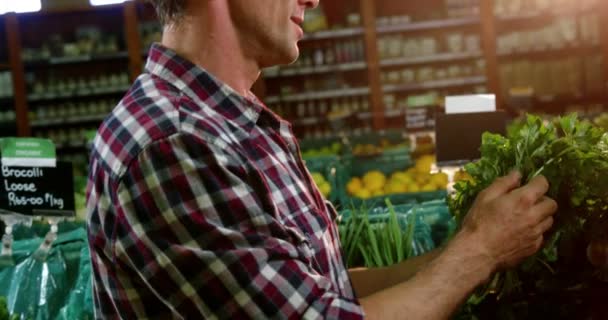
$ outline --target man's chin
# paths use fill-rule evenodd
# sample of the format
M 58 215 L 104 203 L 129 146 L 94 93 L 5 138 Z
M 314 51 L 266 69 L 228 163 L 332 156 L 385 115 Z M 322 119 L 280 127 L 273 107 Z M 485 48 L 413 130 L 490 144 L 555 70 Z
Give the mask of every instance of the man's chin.
M 292 64 L 298 60 L 299 56 L 299 50 L 295 49 L 297 50 L 293 50 L 282 52 L 277 52 L 273 59 L 268 59 L 271 60 L 264 63 L 263 64 L 263 68 L 271 67 L 279 65 L 288 65 Z

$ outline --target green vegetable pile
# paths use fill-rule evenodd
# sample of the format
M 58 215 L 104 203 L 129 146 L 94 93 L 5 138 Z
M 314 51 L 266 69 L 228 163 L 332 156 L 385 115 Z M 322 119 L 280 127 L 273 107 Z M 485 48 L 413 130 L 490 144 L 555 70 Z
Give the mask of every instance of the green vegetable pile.
M 523 121 L 510 127 L 506 136 L 487 133 L 482 136 L 481 159 L 466 166 L 465 170 L 472 176 L 474 181 L 461 181 L 455 185 L 456 194 L 449 200 L 450 209 L 460 224 L 471 207 L 478 193 L 490 185 L 496 178 L 506 175 L 515 168 L 523 174 L 523 184 L 539 175 L 545 176 L 550 184 L 548 196 L 558 201 L 559 209 L 555 216 L 555 225 L 546 236 L 547 241 L 542 250 L 526 261 L 517 269 L 497 274 L 492 281 L 473 296 L 469 302 L 474 305 L 481 304 L 484 300 L 503 301 L 514 318 L 531 318 L 530 311 L 533 297 L 542 298 L 546 306 L 551 306 L 550 295 L 586 288 L 597 282 L 597 272 L 586 259 L 585 250 L 590 241 L 605 238 L 608 234 L 608 133 L 586 121 L 579 120 L 576 115 L 568 115 L 547 122 L 536 116 L 529 116 Z M 528 305 L 520 308 L 521 314 L 514 311 L 518 301 Z M 543 318 L 551 311 L 545 308 L 544 313 L 539 313 Z M 561 308 L 549 307 L 563 312 Z
M 387 198 L 386 203 L 389 212 L 388 216 L 378 217 L 370 217 L 369 210 L 364 206 L 358 209 L 352 210 L 351 214 L 347 221 L 339 226 L 341 241 L 347 267 L 381 267 L 393 265 L 415 255 L 414 240 L 416 221 L 414 214 L 408 216 L 402 225 L 394 207 Z

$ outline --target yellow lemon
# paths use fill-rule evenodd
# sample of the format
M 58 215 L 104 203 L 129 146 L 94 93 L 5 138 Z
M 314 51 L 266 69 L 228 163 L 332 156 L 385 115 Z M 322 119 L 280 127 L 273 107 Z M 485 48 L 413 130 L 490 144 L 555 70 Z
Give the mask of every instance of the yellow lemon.
M 321 173 L 317 172 L 312 172 L 311 175 L 313 180 L 317 186 L 318 186 L 324 182 L 326 181 L 324 177 Z
M 384 193 L 381 189 L 379 190 L 374 190 L 371 195 L 372 197 L 376 197 L 383 196 L 384 194 Z
M 435 185 L 431 184 L 426 184 L 419 190 L 423 192 L 427 192 L 436 191 L 437 189 L 437 187 Z
M 363 188 L 363 189 L 358 190 L 355 196 L 362 199 L 369 199 L 371 196 L 371 192 L 368 190 Z
M 417 184 L 413 183 L 409 185 L 408 186 L 408 192 L 415 193 L 420 191 L 420 187 Z
M 431 183 L 432 183 L 437 187 L 440 189 L 446 189 L 448 184 L 448 175 L 442 172 L 432 175 L 431 179 Z
M 323 182 L 319 187 L 320 190 L 323 196 L 326 198 L 330 195 L 331 191 L 331 187 L 329 183 L 325 182 Z
M 365 187 L 365 188 L 371 191 L 381 190 L 384 186 L 386 182 L 386 178 L 384 174 L 379 171 L 375 170 L 367 173 L 363 176 L 363 183 Z
M 347 184 L 347 192 L 351 195 L 356 195 L 360 189 L 361 190 L 363 188 L 363 184 L 361 179 L 357 177 L 353 177 Z

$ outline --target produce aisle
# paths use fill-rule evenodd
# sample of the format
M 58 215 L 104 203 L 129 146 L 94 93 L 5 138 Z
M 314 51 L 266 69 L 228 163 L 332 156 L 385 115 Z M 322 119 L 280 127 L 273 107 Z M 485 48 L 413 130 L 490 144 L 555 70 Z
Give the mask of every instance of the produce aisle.
M 373 0 L 343 1 L 324 0 L 318 8 L 307 12 L 298 60 L 291 65 L 264 68 L 252 91 L 274 112 L 291 123 L 300 145 L 299 153 L 321 194 L 335 206 L 343 259 L 349 268 L 390 266 L 444 246 L 457 233 L 477 195 L 499 177 L 517 168 L 527 182 L 541 174 L 551 183 L 548 195 L 560 204 L 553 228 L 548 232 L 542 250 L 515 269 L 494 274 L 491 281 L 476 290 L 453 317 L 459 319 L 606 319 L 608 310 L 602 297 L 608 297 L 608 62 L 608 1 L 600 0 L 438 0 L 416 1 Z M 42 9 L 16 13 L 0 6 L 0 153 L 2 160 L 0 211 L 4 233 L 0 269 L 0 319 L 93 319 L 90 261 L 86 233 L 86 190 L 90 151 L 97 129 L 143 70 L 151 44 L 160 41 L 162 31 L 153 8 L 146 1 L 132 0 L 96 7 L 86 0 L 42 1 Z M 16 141 L 45 145 L 51 143 L 53 163 L 71 166 L 72 177 L 57 180 L 56 188 L 71 194 L 65 201 L 73 205 L 54 212 L 53 201 L 42 193 L 39 207 L 19 196 L 28 195 L 28 177 L 17 181 L 8 164 L 13 137 L 40 139 Z M 437 149 L 441 146 L 463 143 L 455 127 L 477 130 L 460 122 L 440 127 L 440 119 L 450 116 L 449 108 L 460 108 L 460 114 L 474 114 L 486 120 L 499 114 L 505 126 L 485 129 L 465 144 L 479 146 L 479 152 L 459 158 L 445 158 L 455 150 Z M 447 97 L 467 96 L 465 106 L 453 106 Z M 31 177 L 34 186 L 47 185 L 36 177 Z

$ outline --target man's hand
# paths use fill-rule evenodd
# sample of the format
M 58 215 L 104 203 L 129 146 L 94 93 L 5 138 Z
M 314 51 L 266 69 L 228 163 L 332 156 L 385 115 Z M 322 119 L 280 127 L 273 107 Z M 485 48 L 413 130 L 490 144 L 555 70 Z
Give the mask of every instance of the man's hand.
M 543 241 L 543 235 L 553 224 L 552 215 L 557 211 L 557 202 L 545 196 L 549 186 L 547 180 L 541 176 L 532 179 L 527 185 L 520 187 L 521 174 L 514 172 L 509 175 L 498 179 L 489 187 L 480 193 L 463 224 L 463 233 L 468 233 L 475 241 L 471 244 L 483 254 L 487 254 L 494 263 L 494 269 L 502 269 L 516 266 L 524 259 L 534 254 L 541 248 Z

